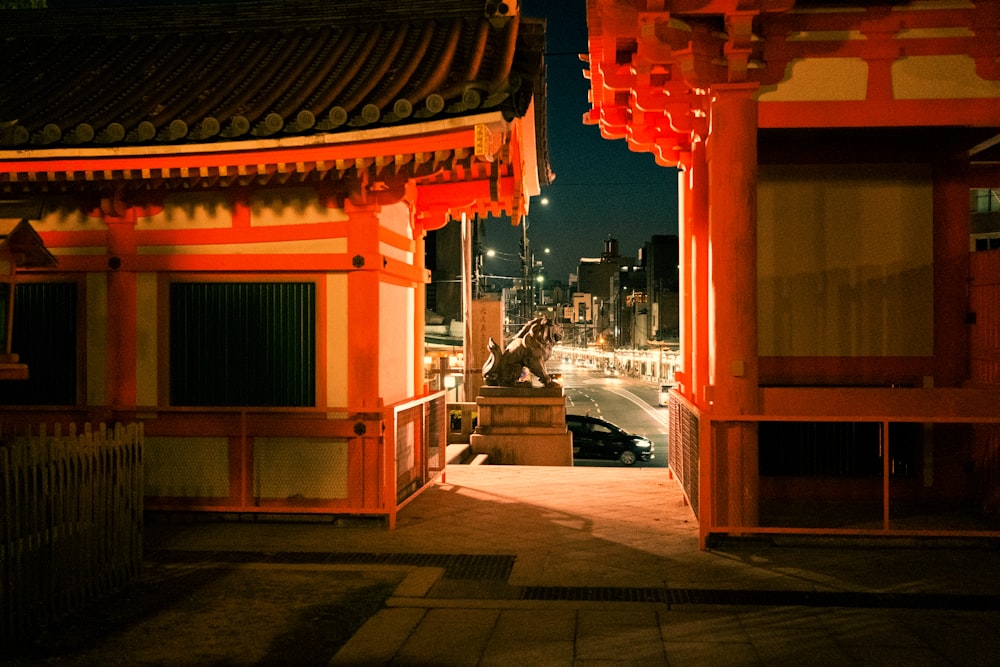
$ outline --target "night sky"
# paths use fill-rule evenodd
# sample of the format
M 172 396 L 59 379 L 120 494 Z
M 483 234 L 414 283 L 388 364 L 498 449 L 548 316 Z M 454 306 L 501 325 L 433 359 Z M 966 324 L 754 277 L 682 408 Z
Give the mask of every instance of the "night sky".
M 597 126 L 583 124 L 582 117 L 589 110 L 588 95 L 589 82 L 582 76 L 586 64 L 578 56 L 587 52 L 586 0 L 522 0 L 522 15 L 547 19 L 546 63 L 548 75 L 547 129 L 550 167 L 556 178 L 530 205 L 528 236 L 536 260 L 542 260 L 548 279 L 566 282 L 570 273 L 575 271 L 581 257 L 599 257 L 609 235 L 617 239 L 622 256 L 633 257 L 653 234 L 677 234 L 677 199 L 676 170 L 657 166 L 651 154 L 631 152 L 624 140 L 603 140 Z M 517 254 L 522 232 L 505 218 L 487 220 L 482 245 Z M 171 0 L 48 0 L 48 7 L 112 6 L 126 4 L 170 4 Z M 488 258 L 486 268 L 496 274 L 519 274 L 519 265 Z M 549 204 L 541 205 L 541 197 L 548 198 Z
M 550 279 L 566 282 L 569 272 L 575 272 L 580 257 L 599 257 L 609 236 L 617 238 L 621 255 L 633 257 L 653 234 L 677 234 L 677 171 L 656 165 L 651 154 L 630 152 L 625 140 L 603 140 L 597 125 L 583 125 L 582 117 L 589 109 L 588 95 L 589 81 L 582 76 L 586 65 L 578 56 L 587 52 L 586 6 L 585 0 L 522 0 L 522 15 L 547 19 L 546 59 L 548 96 L 547 123 L 550 165 L 556 179 L 542 193 L 550 202 L 542 206 L 539 197 L 533 198 L 529 214 L 528 236 L 536 260 L 541 259 Z M 517 252 L 521 230 L 492 221 L 487 226 L 485 245 L 493 245 L 506 251 Z M 542 251 L 546 246 L 552 250 L 547 256 Z

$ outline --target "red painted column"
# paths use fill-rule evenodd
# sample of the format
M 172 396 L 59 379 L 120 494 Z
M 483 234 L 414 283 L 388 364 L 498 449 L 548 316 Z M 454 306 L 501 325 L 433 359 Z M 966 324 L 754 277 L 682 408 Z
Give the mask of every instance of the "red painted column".
M 348 407 L 351 412 L 369 412 L 381 409 L 379 386 L 380 296 L 380 273 L 382 258 L 379 248 L 378 206 L 356 206 L 347 201 L 344 208 L 350 217 L 348 240 L 348 252 L 354 269 L 348 272 Z
M 696 141 L 692 146 L 691 175 L 691 268 L 690 272 L 692 285 L 692 358 L 691 399 L 696 405 L 708 409 L 706 390 L 710 382 L 709 375 L 709 307 L 709 185 L 706 147 L 704 141 Z
M 136 376 L 137 362 L 136 330 L 137 326 L 137 277 L 135 271 L 136 250 L 135 227 L 135 210 L 127 209 L 119 216 L 105 216 L 104 221 L 108 226 L 107 237 L 108 268 L 107 279 L 107 308 L 109 316 L 107 323 L 107 389 L 110 408 L 117 413 L 134 411 L 136 403 L 137 380 Z M 115 419 L 129 419 L 130 415 L 115 415 Z
M 678 172 L 678 189 L 679 209 L 678 226 L 680 271 L 679 272 L 679 347 L 680 370 L 677 389 L 691 400 L 693 372 L 692 363 L 693 356 L 692 352 L 693 282 L 692 265 L 691 206 L 692 202 L 691 181 L 692 170 L 690 166 L 685 170 Z
M 969 333 L 966 321 L 969 305 L 968 283 L 970 274 L 968 161 L 941 161 L 933 165 L 933 264 L 934 286 L 934 386 L 939 387 L 958 387 L 969 377 Z
M 712 413 L 721 417 L 758 414 L 757 263 L 756 212 L 757 188 L 757 104 L 753 97 L 757 85 L 733 84 L 713 87 L 707 155 L 710 202 L 708 227 L 709 251 L 709 376 L 711 387 Z M 716 478 L 714 524 L 735 527 L 756 525 L 758 518 L 758 475 L 757 424 L 753 422 L 714 422 L 713 435 L 715 469 L 721 472 Z
M 353 268 L 348 271 L 348 306 L 347 391 L 350 419 L 355 420 L 356 438 L 352 438 L 349 453 L 349 475 L 352 480 L 360 480 L 360 485 L 352 488 L 350 502 L 355 506 L 388 510 L 388 487 L 385 480 L 395 465 L 393 454 L 384 444 L 384 434 L 366 430 L 364 422 L 376 419 L 382 408 L 379 379 L 380 357 L 380 297 L 382 257 L 379 247 L 379 207 L 374 204 L 353 204 L 348 199 L 344 206 L 349 217 L 348 254 Z

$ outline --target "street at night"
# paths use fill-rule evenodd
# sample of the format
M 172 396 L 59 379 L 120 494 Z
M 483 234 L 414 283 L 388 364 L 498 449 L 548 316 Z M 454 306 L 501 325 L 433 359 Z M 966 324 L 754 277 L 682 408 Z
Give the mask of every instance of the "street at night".
M 658 386 L 639 379 L 609 375 L 603 371 L 559 361 L 555 353 L 548 366 L 562 375 L 561 379 L 566 397 L 567 414 L 589 415 L 614 423 L 630 433 L 644 436 L 655 443 L 655 453 L 652 461 L 635 463 L 635 467 L 666 467 L 668 462 L 667 408 L 657 407 L 657 394 Z M 574 466 L 623 466 L 619 461 L 575 459 Z

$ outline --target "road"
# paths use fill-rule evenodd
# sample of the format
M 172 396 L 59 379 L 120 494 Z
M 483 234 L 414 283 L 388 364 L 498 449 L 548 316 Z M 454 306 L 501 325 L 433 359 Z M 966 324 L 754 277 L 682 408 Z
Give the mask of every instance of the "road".
M 635 467 L 666 467 L 668 446 L 668 408 L 657 407 L 658 386 L 634 379 L 607 376 L 602 372 L 549 361 L 549 370 L 562 374 L 560 380 L 567 400 L 567 414 L 588 414 L 611 422 L 630 432 L 645 436 L 655 444 L 655 454 L 652 461 L 635 463 Z M 580 466 L 622 466 L 619 462 L 576 459 L 573 464 Z

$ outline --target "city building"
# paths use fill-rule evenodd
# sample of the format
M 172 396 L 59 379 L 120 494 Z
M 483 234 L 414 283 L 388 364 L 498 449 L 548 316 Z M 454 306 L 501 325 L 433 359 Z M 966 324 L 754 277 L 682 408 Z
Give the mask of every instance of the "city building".
M 658 341 L 675 340 L 679 335 L 679 238 L 675 235 L 654 235 L 642 250 L 642 265 L 646 267 L 648 306 L 649 319 L 646 333 L 649 339 Z
M 648 341 L 648 321 L 649 301 L 648 297 L 646 269 L 641 266 L 626 266 L 621 267 L 617 274 L 611 275 L 609 305 L 610 320 L 609 333 L 611 344 L 615 347 L 636 347 Z
M 518 224 L 545 177 L 543 83 L 544 23 L 517 15 L 517 5 L 460 0 L 417 3 L 357 0 L 324 3 L 290 1 L 103 9 L 5 11 L 0 33 L 3 43 L 0 85 L 0 217 L 23 216 L 58 264 L 19 270 L 12 349 L 29 368 L 29 380 L 0 382 L 0 420 L 7 431 L 41 423 L 143 421 L 146 509 L 238 512 L 389 514 L 443 465 L 445 396 L 427 391 L 424 364 L 425 236 L 450 221 L 503 216 Z
M 703 545 L 715 534 L 803 533 L 885 535 L 998 535 L 1000 519 L 1000 254 L 986 229 L 970 240 L 970 207 L 976 226 L 993 219 L 993 194 L 1000 186 L 1000 4 L 996 1 L 855 3 L 818 0 L 621 3 L 617 0 L 588 0 L 590 112 L 586 118 L 605 138 L 625 140 L 633 151 L 651 152 L 658 164 L 679 168 L 680 368 L 670 400 L 670 461 L 698 517 Z

